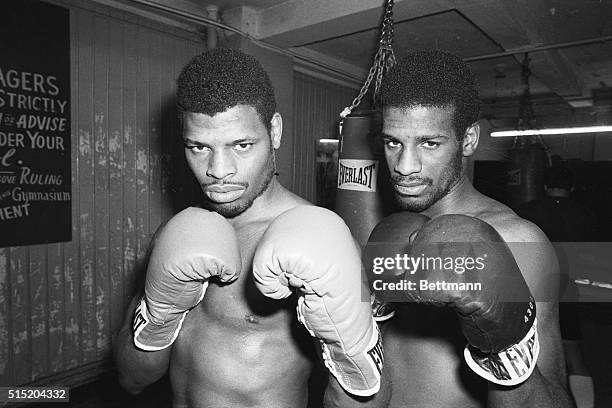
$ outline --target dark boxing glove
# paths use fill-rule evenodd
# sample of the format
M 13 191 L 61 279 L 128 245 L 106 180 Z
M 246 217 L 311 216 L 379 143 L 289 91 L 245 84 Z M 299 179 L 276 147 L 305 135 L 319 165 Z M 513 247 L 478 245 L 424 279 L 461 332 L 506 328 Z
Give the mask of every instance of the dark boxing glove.
M 407 212 L 403 216 L 395 214 L 393 223 L 405 225 L 404 231 L 419 231 L 408 234 L 409 246 L 404 248 L 414 260 L 420 258 L 419 269 L 409 272 L 419 281 L 426 280 L 427 286 L 417 285 L 414 290 L 403 291 L 408 301 L 451 306 L 457 313 L 463 332 L 469 343 L 464 352 L 464 356 L 471 369 L 489 381 L 503 385 L 516 385 L 527 379 L 535 367 L 539 350 L 536 326 L 535 302 L 508 246 L 494 228 L 485 222 L 472 217 L 461 215 L 445 215 L 426 222 L 424 218 L 416 218 L 414 214 Z M 396 249 L 399 241 L 407 242 L 406 232 L 398 232 L 398 227 L 386 229 L 394 233 L 386 238 Z
M 378 223 L 372 231 L 363 253 L 367 276 L 371 287 L 375 286 L 374 281 L 381 278 L 386 283 L 397 282 L 402 279 L 404 274 L 391 271 L 384 273 L 380 270 L 376 272 L 366 266 L 375 264 L 374 258 L 387 259 L 409 252 L 410 241 L 422 226 L 430 219 L 418 213 L 403 212 L 390 215 Z M 382 292 L 372 291 L 371 300 L 372 313 L 375 320 L 379 322 L 388 320 L 395 315 L 395 305 L 391 302 L 406 300 L 401 294 L 386 292 L 383 288 Z M 385 266 L 379 263 L 378 268 Z

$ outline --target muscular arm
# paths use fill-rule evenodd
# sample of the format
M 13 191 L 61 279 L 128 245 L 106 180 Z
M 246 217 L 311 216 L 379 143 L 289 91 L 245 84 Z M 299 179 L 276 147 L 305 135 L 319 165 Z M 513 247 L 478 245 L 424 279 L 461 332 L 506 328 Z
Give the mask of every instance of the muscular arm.
M 538 334 L 540 338 L 541 349 L 537 367 L 527 381 L 516 387 L 502 387 L 489 383 L 489 407 L 494 408 L 513 407 L 518 406 L 557 407 L 562 408 L 574 406 L 567 392 L 566 385 L 563 352 L 558 333 L 558 325 L 550 323 L 552 319 L 556 322 L 557 306 L 550 303 L 539 302 L 537 305 L 538 309 Z M 541 319 L 548 313 L 548 319 Z
M 536 368 L 530 377 L 523 383 L 514 387 L 504 387 L 489 383 L 488 406 L 494 408 L 529 406 L 562 408 L 574 406 L 568 394 L 563 350 L 558 321 L 558 265 L 552 246 L 544 234 L 535 225 L 517 218 L 513 223 L 512 232 L 508 232 L 501 228 L 497 229 L 507 242 L 520 244 L 510 244 L 513 253 L 528 285 L 536 300 L 537 308 L 538 333 L 540 344 L 540 352 Z
M 127 391 L 132 394 L 137 394 L 141 392 L 149 385 L 160 379 L 168 369 L 171 347 L 158 351 L 142 351 L 135 347 L 133 337 L 132 323 L 134 311 L 138 302 L 143 294 L 139 294 L 132 299 L 126 314 L 124 324 L 117 335 L 113 345 L 113 351 L 115 362 L 118 372 L 118 376 L 119 384 Z

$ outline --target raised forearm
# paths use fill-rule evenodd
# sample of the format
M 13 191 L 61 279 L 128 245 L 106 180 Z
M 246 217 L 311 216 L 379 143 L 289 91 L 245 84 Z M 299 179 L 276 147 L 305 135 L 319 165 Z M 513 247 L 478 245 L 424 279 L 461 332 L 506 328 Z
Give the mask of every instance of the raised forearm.
M 517 386 L 509 387 L 500 386 L 489 382 L 488 402 L 487 407 L 493 408 L 528 407 L 549 408 L 573 408 L 574 405 L 566 390 L 561 386 L 546 379 L 536 367 L 534 371 L 528 379 L 523 383 Z
M 117 369 L 119 384 L 127 391 L 132 394 L 138 394 L 149 385 L 160 379 L 168 369 L 171 347 L 158 351 L 144 351 L 137 348 L 134 343 L 132 327 L 132 318 L 136 302 L 140 298 L 137 295 L 132 302 L 126 315 L 126 320 L 123 326 L 114 339 L 113 344 L 113 351 L 115 363 Z

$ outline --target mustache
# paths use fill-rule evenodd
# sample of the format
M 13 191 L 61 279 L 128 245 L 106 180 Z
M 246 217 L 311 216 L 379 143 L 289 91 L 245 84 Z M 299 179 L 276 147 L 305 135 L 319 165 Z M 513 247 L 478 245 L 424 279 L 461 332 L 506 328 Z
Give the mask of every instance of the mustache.
M 429 186 L 433 186 L 433 182 L 432 178 L 424 177 L 399 176 L 395 175 L 390 177 L 391 183 L 403 185 L 410 184 L 425 184 Z

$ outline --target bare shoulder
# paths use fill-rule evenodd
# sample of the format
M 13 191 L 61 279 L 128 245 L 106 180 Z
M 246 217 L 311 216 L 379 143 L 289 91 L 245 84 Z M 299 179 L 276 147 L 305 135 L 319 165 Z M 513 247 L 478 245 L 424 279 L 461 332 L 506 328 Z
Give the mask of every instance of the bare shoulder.
M 506 242 L 517 242 L 526 243 L 530 242 L 537 243 L 543 243 L 548 242 L 547 237 L 538 226 L 531 222 L 518 216 L 511 208 L 497 201 L 487 197 L 485 204 L 477 211 L 473 214 L 469 214 L 486 222 L 495 228 L 496 230 Z
M 259 204 L 255 214 L 250 217 L 246 226 L 258 225 L 266 227 L 280 215 L 298 206 L 313 205 L 313 204 L 286 188 L 277 182 L 274 182 L 273 193 L 266 199 L 265 204 Z
M 508 209 L 508 212 L 500 212 L 491 214 L 486 218 L 482 219 L 494 227 L 506 242 L 541 243 L 549 242 L 548 241 L 547 237 L 539 227 L 533 223 L 516 215 L 512 210 Z
M 555 301 L 558 297 L 558 265 L 554 249 L 543 231 L 535 224 L 518 216 L 509 207 L 491 199 L 491 203 L 472 216 L 474 216 L 490 224 L 500 235 L 508 245 L 522 273 L 536 300 L 545 301 Z
M 277 186 L 276 200 L 280 207 L 286 210 L 290 209 L 297 206 L 304 205 L 315 205 L 283 186 L 279 183 Z
M 288 190 L 287 191 L 288 194 L 286 200 L 286 204 L 291 208 L 298 206 L 314 206 L 314 204 L 301 197 L 294 193 Z
M 542 230 L 531 222 L 520 217 L 509 207 L 488 197 L 481 195 L 473 209 L 469 214 L 490 224 L 500 235 L 508 245 L 521 272 L 537 304 L 538 332 L 541 346 L 538 361 L 538 368 L 548 381 L 554 382 L 562 389 L 565 380 L 561 341 L 559 331 L 557 308 L 559 292 L 559 272 L 557 258 L 553 247 Z

